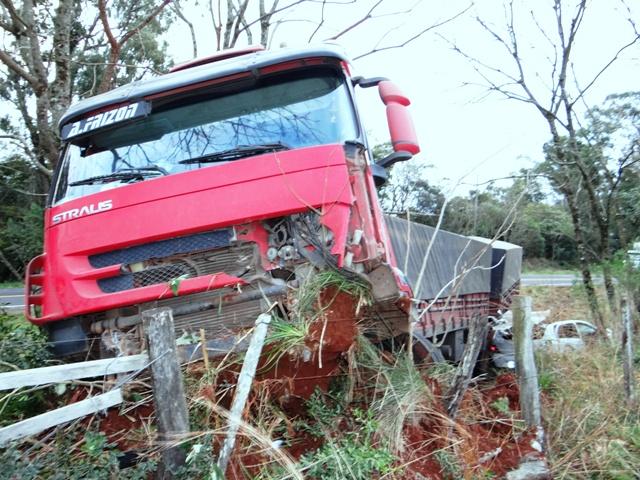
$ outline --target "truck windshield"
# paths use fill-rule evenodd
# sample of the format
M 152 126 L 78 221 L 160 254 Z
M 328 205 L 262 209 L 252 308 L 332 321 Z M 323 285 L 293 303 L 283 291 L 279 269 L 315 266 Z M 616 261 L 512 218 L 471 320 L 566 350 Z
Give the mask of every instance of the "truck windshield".
M 358 130 L 352 105 L 343 78 L 332 70 L 319 70 L 314 73 L 276 78 L 249 89 L 223 96 L 200 95 L 197 100 L 190 98 L 188 103 L 173 101 L 169 107 L 152 107 L 151 114 L 111 128 L 94 131 L 90 135 L 71 140 L 66 149 L 53 200 L 57 203 L 127 184 L 205 167 L 211 167 L 262 153 L 322 144 L 341 143 L 358 138 Z

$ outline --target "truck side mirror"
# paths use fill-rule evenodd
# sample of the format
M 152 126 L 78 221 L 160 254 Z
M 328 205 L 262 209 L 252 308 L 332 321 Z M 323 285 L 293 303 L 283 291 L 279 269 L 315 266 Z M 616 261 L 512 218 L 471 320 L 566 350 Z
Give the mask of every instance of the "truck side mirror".
M 406 161 L 412 158 L 413 154 L 409 152 L 400 150 L 402 151 L 397 151 L 392 153 L 384 158 L 375 163 L 385 169 L 400 161 Z
M 395 84 L 387 80 L 378 82 L 378 88 L 381 99 L 386 106 L 388 125 L 393 149 L 396 153 L 403 152 L 407 152 L 412 155 L 419 153 L 420 149 L 412 119 L 407 107 L 411 102 L 400 90 Z M 409 158 L 398 158 L 393 161 L 407 160 Z

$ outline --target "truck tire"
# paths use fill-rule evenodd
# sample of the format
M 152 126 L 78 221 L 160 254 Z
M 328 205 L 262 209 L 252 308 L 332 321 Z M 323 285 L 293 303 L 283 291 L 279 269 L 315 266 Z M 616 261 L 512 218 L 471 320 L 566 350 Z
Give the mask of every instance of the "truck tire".
M 437 347 L 429 340 L 420 333 L 414 332 L 413 335 L 413 351 L 414 361 L 416 364 L 431 363 L 441 363 L 445 362 L 444 356 L 439 347 Z

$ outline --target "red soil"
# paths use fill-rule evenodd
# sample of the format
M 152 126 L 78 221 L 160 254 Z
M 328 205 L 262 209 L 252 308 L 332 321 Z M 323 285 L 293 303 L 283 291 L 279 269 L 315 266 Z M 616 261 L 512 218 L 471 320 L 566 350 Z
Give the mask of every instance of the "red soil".
M 448 480 L 453 478 L 451 472 L 444 470 L 438 460 L 438 451 L 445 451 L 454 455 L 463 471 L 463 478 L 481 477 L 485 472 L 491 472 L 499 478 L 517 467 L 522 457 L 538 453 L 530 446 L 535 434 L 528 432 L 517 434 L 511 421 L 510 413 L 499 411 L 491 404 L 501 398 L 507 398 L 511 412 L 518 412 L 519 394 L 515 375 L 500 375 L 489 388 L 469 390 L 464 396 L 456 423 L 448 420 L 441 401 L 436 401 L 432 413 L 426 415 L 415 424 L 404 426 L 405 450 L 399 455 L 397 466 L 404 466 L 403 477 L 408 480 Z M 269 371 L 260 371 L 256 377 L 247 409 L 251 411 L 258 402 L 257 398 L 266 391 L 271 398 L 277 400 L 288 419 L 286 427 L 290 445 L 281 448 L 295 460 L 321 446 L 322 440 L 294 428 L 293 419 L 306 419 L 305 402 L 317 387 L 326 392 L 332 378 L 337 374 L 345 354 L 354 343 L 357 333 L 353 299 L 345 294 L 332 290 L 324 293 L 322 301 L 328 305 L 323 315 L 312 324 L 306 346 L 312 355 L 305 362 L 301 355 L 285 355 Z M 121 434 L 139 427 L 153 413 L 152 405 L 137 408 L 126 417 L 119 416 L 117 410 L 111 410 L 100 423 L 101 430 L 122 449 L 134 449 L 140 445 Z M 227 472 L 228 479 L 244 479 L 257 474 L 264 465 L 274 460 L 269 452 L 246 446 L 246 441 L 239 437 L 237 447 Z M 199 394 L 227 408 L 233 395 L 228 392 L 222 399 L 216 389 L 223 382 L 232 385 L 236 383 L 239 368 L 226 370 L 218 378 L 218 385 L 203 386 Z M 436 399 L 442 398 L 441 386 L 433 379 L 425 378 Z

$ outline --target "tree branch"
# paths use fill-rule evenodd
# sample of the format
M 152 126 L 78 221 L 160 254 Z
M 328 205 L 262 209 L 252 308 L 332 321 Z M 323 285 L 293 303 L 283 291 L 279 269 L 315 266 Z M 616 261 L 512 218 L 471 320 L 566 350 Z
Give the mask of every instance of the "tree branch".
M 354 61 L 359 59 L 379 52 L 388 50 L 392 49 L 401 48 L 414 41 L 426 33 L 450 22 L 454 20 L 462 15 L 468 11 L 472 7 L 472 3 L 464 9 L 451 17 L 450 17 L 442 21 L 427 27 L 417 33 L 403 42 L 399 44 L 383 47 L 378 48 L 377 46 L 370 51 L 355 57 Z
M 3 63 L 16 74 L 25 80 L 31 85 L 34 90 L 38 88 L 39 84 L 38 80 L 20 65 L 10 54 L 3 50 L 0 50 L 0 60 Z
M 350 25 L 334 36 L 326 40 L 336 40 L 342 36 L 368 20 L 371 18 L 374 11 L 378 6 L 384 2 L 384 0 L 378 0 L 364 16 L 352 24 Z

